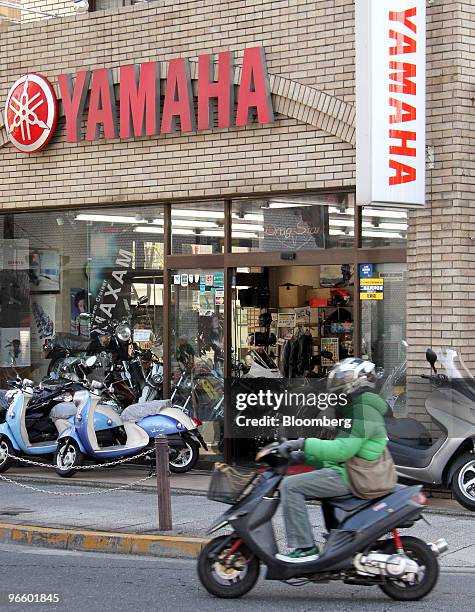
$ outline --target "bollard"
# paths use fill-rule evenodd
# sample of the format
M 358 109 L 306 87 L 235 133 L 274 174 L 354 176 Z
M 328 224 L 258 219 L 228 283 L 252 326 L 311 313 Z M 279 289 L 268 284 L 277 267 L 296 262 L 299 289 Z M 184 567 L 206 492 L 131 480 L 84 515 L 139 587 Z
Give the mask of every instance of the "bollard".
M 169 452 L 168 440 L 166 436 L 155 437 L 155 448 L 157 487 L 159 522 L 159 529 L 163 531 L 172 529 L 171 495 L 170 491 Z

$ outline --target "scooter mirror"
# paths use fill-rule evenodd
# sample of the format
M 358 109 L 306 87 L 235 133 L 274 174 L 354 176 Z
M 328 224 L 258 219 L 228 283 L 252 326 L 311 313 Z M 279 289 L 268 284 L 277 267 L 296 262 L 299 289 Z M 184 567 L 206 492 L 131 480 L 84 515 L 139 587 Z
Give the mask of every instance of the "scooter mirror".
M 323 358 L 333 361 L 333 353 L 330 351 L 323 350 L 320 354 Z
M 137 302 L 137 305 L 143 305 L 147 303 L 148 303 L 149 299 L 147 296 L 143 296 L 139 298 Z
M 435 364 L 437 360 L 437 354 L 430 348 L 429 347 L 426 351 L 426 359 L 430 365 L 435 374 L 437 374 L 437 369 L 435 368 Z

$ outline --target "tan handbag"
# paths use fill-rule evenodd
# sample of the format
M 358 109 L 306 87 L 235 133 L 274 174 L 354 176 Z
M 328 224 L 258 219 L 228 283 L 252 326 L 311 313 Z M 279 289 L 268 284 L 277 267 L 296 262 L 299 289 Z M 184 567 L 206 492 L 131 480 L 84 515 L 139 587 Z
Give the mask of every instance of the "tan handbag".
M 374 499 L 385 496 L 391 492 L 397 483 L 397 475 L 394 463 L 391 455 L 386 447 L 384 452 L 377 460 L 369 461 L 355 456 L 346 461 L 345 465 L 351 491 L 356 497 L 364 499 Z

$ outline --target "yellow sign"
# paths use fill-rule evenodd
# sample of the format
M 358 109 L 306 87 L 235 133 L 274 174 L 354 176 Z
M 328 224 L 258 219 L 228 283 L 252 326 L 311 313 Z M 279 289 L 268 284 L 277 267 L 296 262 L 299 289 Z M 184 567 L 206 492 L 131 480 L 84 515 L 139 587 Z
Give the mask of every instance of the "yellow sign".
M 360 278 L 360 300 L 384 300 L 384 278 Z

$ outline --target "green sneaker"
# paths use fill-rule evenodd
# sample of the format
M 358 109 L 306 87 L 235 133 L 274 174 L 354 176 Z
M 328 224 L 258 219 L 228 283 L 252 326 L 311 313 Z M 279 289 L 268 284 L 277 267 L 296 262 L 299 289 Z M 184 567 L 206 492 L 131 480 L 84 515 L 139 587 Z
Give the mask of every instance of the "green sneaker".
M 297 548 L 288 555 L 276 554 L 276 559 L 287 562 L 296 563 L 307 562 L 316 560 L 319 556 L 319 548 L 315 546 L 309 549 L 305 549 Z

